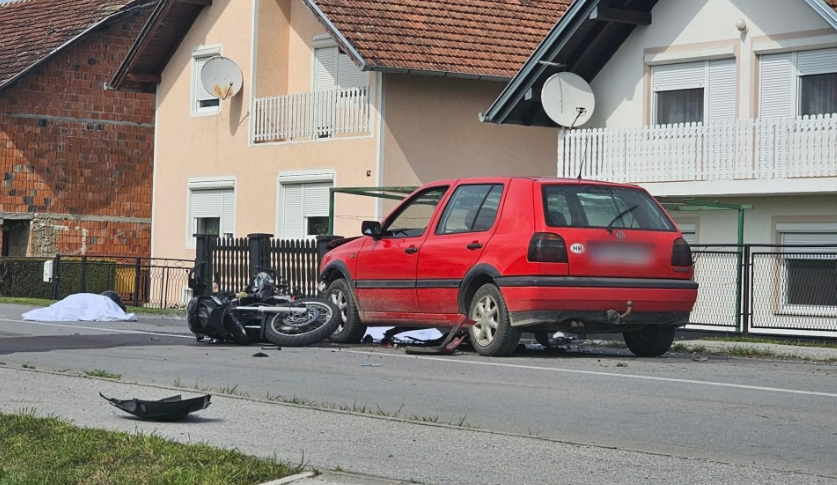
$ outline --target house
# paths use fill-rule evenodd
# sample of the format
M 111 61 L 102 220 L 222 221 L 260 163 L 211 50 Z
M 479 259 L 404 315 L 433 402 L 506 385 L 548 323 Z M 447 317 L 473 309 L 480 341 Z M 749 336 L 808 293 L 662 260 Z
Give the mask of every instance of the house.
M 541 175 L 554 173 L 557 142 L 553 129 L 499 127 L 479 122 L 477 113 L 499 95 L 507 83 L 570 4 L 570 0 L 431 0 L 420 2 L 405 0 L 162 0 L 110 84 L 121 92 L 157 93 L 153 226 L 153 255 L 161 257 L 194 257 L 195 232 L 241 237 L 251 233 L 270 233 L 282 239 L 309 238 L 327 231 L 330 187 L 413 186 L 441 178 L 480 175 Z M 335 232 L 342 235 L 359 234 L 362 219 L 379 219 L 388 206 L 382 200 L 337 193 Z M 244 87 L 236 95 L 216 97 L 202 83 L 202 66 L 218 55 L 232 60 L 241 72 Z
M 135 0 L 18 0 L 0 4 L 0 169 L 4 174 L 0 190 L 1 256 L 42 256 L 87 254 L 149 257 L 150 249 L 151 183 L 154 125 L 154 95 L 117 92 L 103 88 L 122 61 L 156 2 Z
M 742 315 L 763 333 L 835 336 L 837 325 L 837 246 L 837 241 L 837 0 L 651 0 L 632 2 L 605 0 L 576 0 L 482 117 L 484 122 L 549 128 L 558 140 L 558 174 L 641 184 L 655 195 L 754 206 L 746 215 L 742 242 L 755 245 L 784 245 L 780 248 L 751 246 L 752 254 L 736 263 L 738 248 L 714 255 L 715 269 L 708 269 L 709 255 L 698 263 L 698 279 L 703 278 L 701 311 L 710 312 L 730 302 L 737 288 L 745 295 L 744 304 L 724 309 L 727 329 L 736 315 Z M 545 114 L 540 96 L 547 78 L 561 71 L 575 72 L 589 82 L 597 99 L 592 120 L 578 130 L 559 129 Z M 728 211 L 673 213 L 689 241 L 699 246 L 738 243 L 737 214 Z M 743 285 L 735 276 L 740 263 L 746 270 Z

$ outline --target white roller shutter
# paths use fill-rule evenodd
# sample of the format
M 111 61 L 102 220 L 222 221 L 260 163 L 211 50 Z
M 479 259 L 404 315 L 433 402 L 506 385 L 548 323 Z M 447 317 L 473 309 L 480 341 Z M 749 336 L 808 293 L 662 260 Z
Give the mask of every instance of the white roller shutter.
M 797 54 L 797 71 L 800 76 L 834 73 L 837 72 L 837 49 L 819 49 L 821 50 L 802 51 Z
M 220 218 L 222 217 L 224 198 L 224 190 L 197 190 L 192 192 L 192 216 L 195 218 L 210 218 L 215 217 Z
M 654 66 L 652 74 L 653 91 L 667 91 L 676 90 L 693 89 L 705 87 L 706 81 L 706 64 L 704 60 L 698 62 L 682 63 Z
M 760 118 L 790 117 L 794 115 L 796 94 L 796 78 L 793 65 L 793 53 L 763 55 L 761 59 L 760 98 Z
M 344 89 L 367 86 L 369 82 L 369 78 L 368 73 L 360 70 L 351 60 L 347 55 L 341 53 L 338 57 L 338 70 L 337 83 L 338 87 Z
M 203 67 L 212 56 L 208 56 L 195 59 L 196 66 L 195 71 L 196 75 L 195 84 L 195 94 L 197 102 L 215 99 L 204 87 L 201 81 L 201 74 Z
M 285 239 L 300 239 L 304 237 L 303 197 L 303 184 L 289 184 L 283 186 L 283 220 L 282 237 Z
M 327 217 L 329 214 L 329 189 L 333 186 L 329 183 L 311 183 L 302 185 L 303 195 L 303 210 L 302 212 L 304 217 Z
M 782 233 L 782 243 L 788 245 L 832 245 L 837 246 L 837 232 L 831 232 L 789 233 Z M 833 248 L 784 248 L 783 251 L 790 253 L 836 253 L 837 249 Z
M 221 222 L 221 229 L 222 235 L 226 234 L 233 235 L 235 226 L 235 213 L 234 190 L 228 189 L 223 190 L 223 202 Z
M 338 47 L 327 47 L 325 48 L 319 48 L 315 50 L 315 73 L 314 90 L 317 91 L 331 90 L 337 87 L 338 69 Z
M 678 224 L 678 227 L 683 236 L 683 237 L 690 246 L 693 246 L 697 244 L 696 224 Z
M 714 60 L 709 62 L 708 110 L 706 118 L 708 122 L 716 121 L 731 120 L 735 119 L 736 105 L 736 88 L 737 70 L 736 59 L 730 59 Z

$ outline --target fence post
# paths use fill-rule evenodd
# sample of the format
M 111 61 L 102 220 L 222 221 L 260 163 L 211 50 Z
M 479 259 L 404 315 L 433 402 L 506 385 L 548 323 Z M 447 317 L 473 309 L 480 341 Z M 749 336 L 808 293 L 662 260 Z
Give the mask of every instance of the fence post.
M 80 293 L 87 293 L 87 286 L 86 282 L 87 274 L 87 257 L 85 254 L 81 259 L 80 289 Z
M 742 335 L 747 336 L 749 332 L 751 314 L 750 310 L 752 305 L 752 274 L 753 268 L 751 252 L 751 247 L 747 244 L 744 248 L 743 260 L 744 258 L 743 274 L 743 278 L 741 318 L 741 329 Z
M 203 263 L 195 276 L 206 284 L 203 295 L 192 295 L 195 296 L 210 296 L 213 292 L 213 260 L 212 256 L 219 236 L 208 234 L 195 234 L 196 242 L 196 246 L 195 265 Z
M 133 298 L 133 302 L 135 307 L 139 307 L 139 300 L 138 302 L 139 296 L 140 279 L 141 265 L 141 258 L 137 257 L 135 264 L 135 286 Z
M 321 264 L 323 259 L 325 255 L 328 251 L 328 244 L 333 241 L 338 240 L 343 238 L 342 236 L 328 235 L 321 235 L 316 237 L 317 261 L 317 273 L 321 272 Z
M 60 264 L 61 258 L 60 254 L 56 254 L 54 259 L 53 268 L 53 286 L 52 290 L 53 294 L 53 300 L 59 300 L 60 287 L 59 283 L 60 275 Z
M 250 271 L 250 279 L 254 278 L 257 273 L 259 273 L 259 268 L 268 268 L 271 266 L 270 261 L 270 240 L 274 235 L 268 234 L 257 233 L 248 235 L 249 245 Z

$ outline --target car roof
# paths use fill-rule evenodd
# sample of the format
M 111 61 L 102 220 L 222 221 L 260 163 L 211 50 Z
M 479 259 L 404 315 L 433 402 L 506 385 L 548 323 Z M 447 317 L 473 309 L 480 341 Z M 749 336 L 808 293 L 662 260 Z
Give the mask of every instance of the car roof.
M 486 183 L 484 182 L 496 183 L 500 181 L 521 180 L 527 180 L 539 183 L 573 184 L 594 185 L 602 186 L 637 187 L 636 185 L 584 179 L 552 177 L 493 177 L 488 176 L 484 177 L 473 177 L 457 179 L 439 180 L 425 185 L 428 186 L 463 184 Z

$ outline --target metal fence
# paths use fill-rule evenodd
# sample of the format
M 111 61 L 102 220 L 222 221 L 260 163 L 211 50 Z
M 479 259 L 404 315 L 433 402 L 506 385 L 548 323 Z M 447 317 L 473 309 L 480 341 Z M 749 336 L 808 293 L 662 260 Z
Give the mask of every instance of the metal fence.
M 714 246 L 694 246 L 693 251 L 695 279 L 700 285 L 697 302 L 691 315 L 689 328 L 697 330 L 726 331 L 735 331 L 738 324 L 738 318 L 741 296 L 739 291 L 741 279 L 739 275 L 741 256 L 737 247 Z

